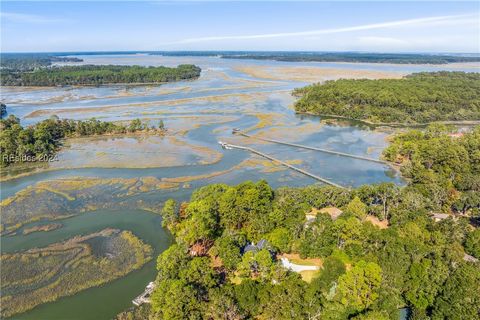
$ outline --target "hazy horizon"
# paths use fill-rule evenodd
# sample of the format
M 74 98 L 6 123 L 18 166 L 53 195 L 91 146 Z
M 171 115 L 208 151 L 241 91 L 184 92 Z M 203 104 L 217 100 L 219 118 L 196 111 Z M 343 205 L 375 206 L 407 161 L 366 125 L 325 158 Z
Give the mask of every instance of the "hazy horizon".
M 417 52 L 397 51 L 399 52 L 391 51 L 354 51 L 350 50 L 342 51 L 332 51 L 320 50 L 316 51 L 296 50 L 89 50 L 87 51 L 2 51 L 3 54 L 57 54 L 61 53 L 72 54 L 106 54 L 104 55 L 113 54 L 138 54 L 161 53 L 163 52 L 168 53 L 228 53 L 226 52 L 233 53 L 344 53 L 367 54 L 393 54 L 424 55 L 445 55 L 464 56 L 462 55 L 471 56 L 480 56 L 480 52 Z
M 306 2 L 270 1 L 262 2 L 196 1 L 104 2 L 86 1 L 80 2 L 2 1 L 1 20 L 2 52 L 90 52 L 113 51 L 252 51 L 406 53 L 478 53 L 480 49 L 480 3 L 471 1 L 459 2 L 434 1 L 422 2 L 363 1 L 345 2 L 310 1 Z

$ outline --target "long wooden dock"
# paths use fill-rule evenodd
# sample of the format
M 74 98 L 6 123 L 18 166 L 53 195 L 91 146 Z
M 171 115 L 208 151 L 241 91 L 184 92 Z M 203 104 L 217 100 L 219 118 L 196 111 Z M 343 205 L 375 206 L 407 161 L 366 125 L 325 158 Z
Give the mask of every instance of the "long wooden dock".
M 362 160 L 374 162 L 388 165 L 389 163 L 385 161 L 377 159 L 362 156 L 346 153 L 320 148 L 291 143 L 278 140 L 272 139 L 263 138 L 255 136 L 250 135 L 241 131 L 237 129 L 233 129 L 233 133 L 250 138 L 256 139 L 268 142 L 279 144 L 305 149 L 322 152 L 330 154 L 342 156 Z
M 308 172 L 304 170 L 287 163 L 287 162 L 280 160 L 261 152 L 249 147 L 235 145 L 219 141 L 223 148 L 228 149 L 236 149 L 245 150 L 255 154 L 259 155 L 272 161 L 276 162 L 293 170 L 303 174 L 317 180 L 329 185 L 344 189 L 348 189 L 336 183 Z

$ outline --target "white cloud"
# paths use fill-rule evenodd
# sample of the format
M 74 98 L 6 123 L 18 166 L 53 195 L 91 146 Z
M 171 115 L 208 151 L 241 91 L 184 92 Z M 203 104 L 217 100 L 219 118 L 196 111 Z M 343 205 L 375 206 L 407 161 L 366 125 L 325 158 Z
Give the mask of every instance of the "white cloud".
M 183 44 L 204 42 L 230 40 L 243 40 L 262 39 L 287 37 L 310 36 L 314 36 L 339 33 L 344 33 L 368 30 L 382 29 L 400 27 L 411 27 L 449 25 L 461 23 L 464 24 L 473 24 L 478 27 L 478 19 L 477 15 L 468 14 L 466 15 L 456 15 L 429 17 L 412 19 L 401 20 L 386 22 L 338 28 L 330 28 L 315 30 L 296 32 L 275 33 L 265 34 L 243 35 L 221 36 L 215 36 L 194 38 L 184 39 L 176 42 L 168 43 L 169 44 Z
M 37 15 L 20 13 L 8 12 L 0 12 L 0 16 L 1 18 L 11 22 L 22 23 L 40 24 L 57 23 L 62 23 L 69 22 L 70 20 L 59 18 L 54 18 Z

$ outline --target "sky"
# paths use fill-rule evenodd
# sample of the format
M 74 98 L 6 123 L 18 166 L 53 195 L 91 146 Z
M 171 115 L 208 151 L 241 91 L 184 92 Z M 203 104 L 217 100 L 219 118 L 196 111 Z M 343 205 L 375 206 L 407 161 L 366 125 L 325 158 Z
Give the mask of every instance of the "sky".
M 255 1 L 138 1 L 134 2 L 122 1 L 30 1 L 26 2 L 2 0 L 0 9 L 1 27 L 1 52 L 116 51 L 178 50 L 325 51 L 412 52 L 480 53 L 480 1 L 455 2 L 439 1 L 404 1 L 400 2 L 388 1 L 310 1 L 306 2 L 272 1 L 259 2 Z

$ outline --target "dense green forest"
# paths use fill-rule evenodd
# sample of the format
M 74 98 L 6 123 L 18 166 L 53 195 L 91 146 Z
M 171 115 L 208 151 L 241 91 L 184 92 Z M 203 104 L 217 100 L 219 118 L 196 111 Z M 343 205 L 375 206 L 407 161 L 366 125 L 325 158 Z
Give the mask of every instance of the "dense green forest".
M 408 307 L 411 319 L 478 319 L 480 312 L 480 230 L 477 225 L 480 211 L 480 126 L 460 137 L 451 137 L 449 128 L 433 124 L 425 131 L 412 131 L 396 136 L 391 147 L 385 151 L 385 158 L 403 163 L 403 172 L 410 180 L 405 188 L 389 183 L 362 186 L 351 191 L 328 186 L 271 189 L 265 181 L 243 183 L 236 186 L 217 184 L 204 187 L 194 192 L 188 203 L 177 204 L 174 200 L 168 200 L 162 209 L 163 223 L 175 237 L 176 243 L 160 255 L 157 261 L 158 273 L 151 306 L 120 314 L 119 319 L 145 318 L 158 319 L 346 319 L 368 320 L 399 319 L 399 308 Z M 303 259 L 314 258 L 321 261 L 320 272 L 309 281 L 304 281 L 299 274 L 281 267 L 279 254 L 296 253 Z M 307 221 L 306 215 L 310 210 L 334 207 L 343 210 L 339 217 L 320 212 L 313 221 Z M 262 239 L 269 241 L 265 247 L 246 251 L 246 244 L 257 243 Z M 450 217 L 440 221 L 432 220 L 431 213 L 440 211 L 449 213 Z M 372 219 L 389 222 L 383 227 L 371 223 Z
M 1 85 L 6 86 L 52 86 L 75 85 L 95 85 L 125 83 L 159 83 L 193 79 L 200 77 L 201 69 L 194 65 L 180 65 L 175 68 L 161 66 L 157 67 L 127 66 L 107 65 L 83 65 L 81 66 L 70 66 L 39 68 L 33 71 L 1 70 Z
M 81 62 L 84 60 L 74 57 L 67 57 L 59 56 L 51 54 L 33 53 L 2 53 L 0 56 L 0 66 L 2 70 L 21 71 L 31 71 L 38 68 L 51 66 L 54 62 Z
M 480 57 L 476 56 L 432 55 L 434 54 L 411 54 L 389 53 L 370 53 L 348 52 L 258 52 L 235 52 L 221 53 L 222 58 L 239 59 L 271 60 L 293 62 L 340 62 L 363 63 L 382 63 L 405 64 L 442 64 L 464 62 L 476 62 L 480 61 Z
M 396 135 L 389 146 L 384 150 L 383 155 L 387 160 L 401 164 L 401 174 L 411 182 L 408 188 L 413 194 L 420 195 L 427 201 L 430 209 L 436 211 L 466 213 L 477 208 L 480 202 L 480 126 L 467 133 L 456 133 L 449 127 L 442 125 L 430 125 L 425 131 L 413 130 Z
M 295 90 L 293 94 L 300 97 L 295 106 L 296 112 L 306 112 L 316 114 L 339 116 L 379 123 L 424 123 L 436 121 L 480 120 L 480 73 L 450 72 L 414 73 L 401 79 L 358 80 L 344 79 L 333 81 L 328 81 L 323 84 L 316 84 Z
M 157 128 L 149 127 L 138 119 L 131 121 L 128 125 L 118 124 L 111 122 L 100 121 L 93 118 L 85 121 L 64 119 L 60 119 L 55 116 L 31 126 L 24 128 L 17 117 L 11 114 L 8 118 L 0 120 L 0 152 L 2 156 L 1 162 L 1 166 L 5 167 L 11 164 L 29 162 L 47 162 L 52 159 L 62 144 L 62 139 L 72 137 L 133 132 L 145 130 L 158 130 L 162 133 L 165 129 L 164 124 L 161 119 Z

